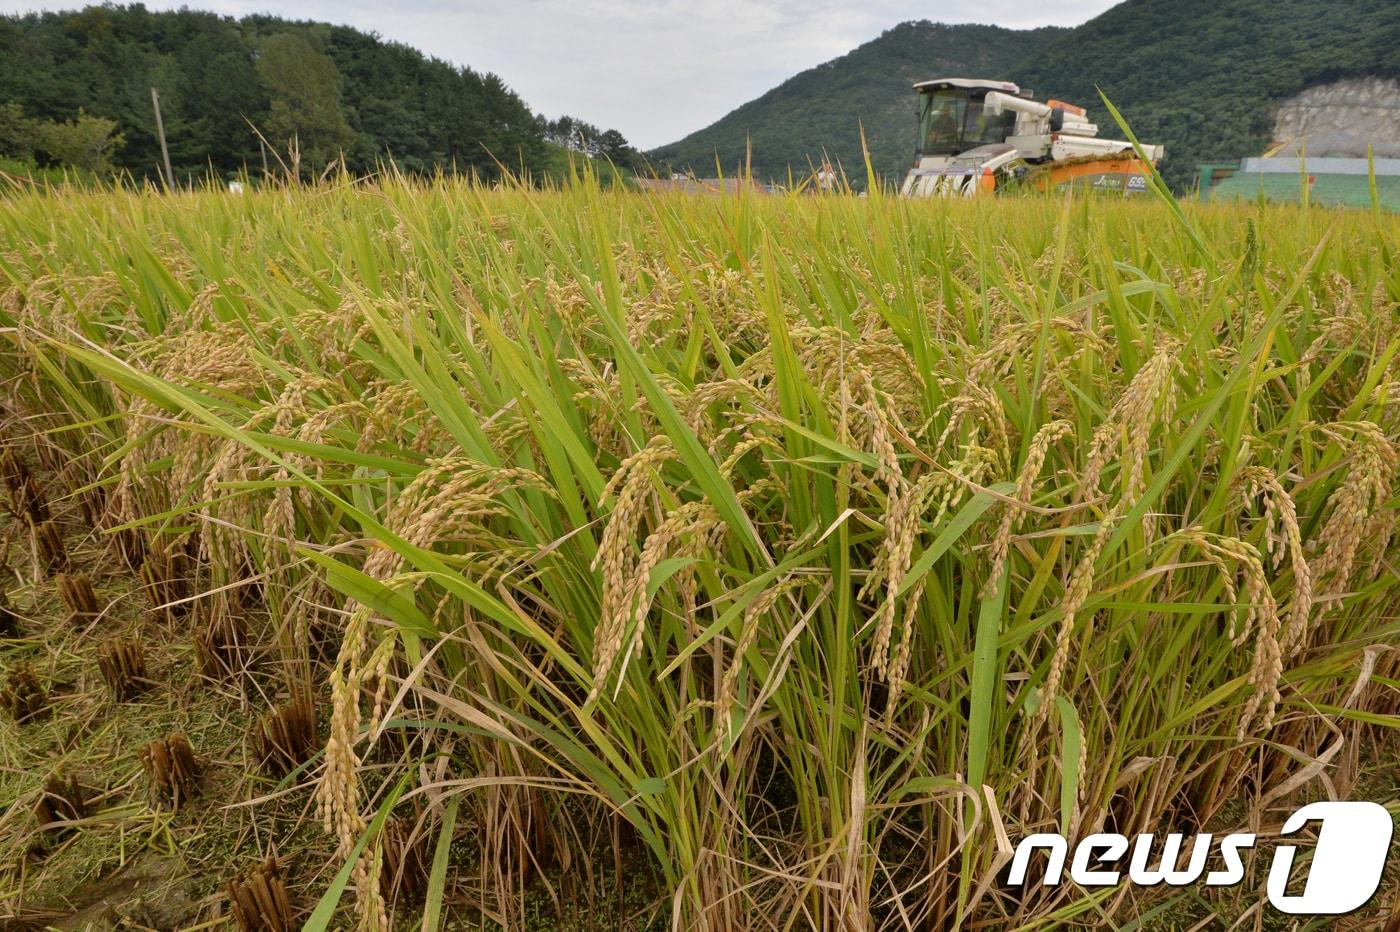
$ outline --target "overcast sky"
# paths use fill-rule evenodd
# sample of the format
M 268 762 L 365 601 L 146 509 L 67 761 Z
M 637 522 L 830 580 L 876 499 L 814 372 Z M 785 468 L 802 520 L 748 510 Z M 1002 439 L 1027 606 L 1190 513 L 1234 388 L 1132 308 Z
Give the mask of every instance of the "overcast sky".
M 238 16 L 265 13 L 351 25 L 412 46 L 438 58 L 497 74 L 535 110 L 551 117 L 568 114 L 606 128 L 615 128 L 643 149 L 670 142 L 708 124 L 799 71 L 839 56 L 906 19 L 992 23 L 1019 29 L 1043 25 L 1077 25 L 1114 5 L 1113 0 L 982 0 L 966 2 L 891 0 L 620 0 L 432 0 L 310 0 L 298 4 L 287 0 L 146 0 L 148 9 L 171 9 L 185 6 Z M 0 13 L 82 7 L 82 1 L 0 0 Z

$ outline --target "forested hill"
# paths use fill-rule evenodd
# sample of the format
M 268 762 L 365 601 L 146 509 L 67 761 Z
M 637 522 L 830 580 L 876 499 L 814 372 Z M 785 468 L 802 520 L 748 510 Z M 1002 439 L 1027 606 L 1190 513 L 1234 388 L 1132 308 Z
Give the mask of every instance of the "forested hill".
M 656 161 L 713 175 L 717 158 L 727 174 L 742 165 L 751 144 L 754 172 L 762 177 L 785 178 L 789 169 L 801 176 L 820 163 L 824 152 L 853 176 L 864 177 L 861 150 L 861 127 L 877 169 L 888 173 L 906 168 L 913 148 L 916 101 L 910 86 L 915 81 L 943 75 L 999 76 L 1037 54 L 1067 30 L 1052 28 L 1024 31 L 984 25 L 947 25 L 925 22 L 901 24 L 841 57 L 802 72 L 703 129 L 650 154 Z
M 558 162 L 558 144 L 627 161 L 636 155 L 622 137 L 570 119 L 548 121 L 536 114 L 496 76 L 458 67 L 352 28 L 258 16 L 235 19 L 197 11 L 152 12 L 139 5 L 90 7 L 79 12 L 0 17 L 0 156 L 43 164 L 64 164 L 99 170 L 114 166 L 150 177 L 161 163 L 150 89 L 157 88 L 175 174 L 261 170 L 260 132 L 274 152 L 266 155 L 274 169 L 289 156 L 289 139 L 298 140 L 303 174 L 317 174 L 342 152 L 351 170 L 368 171 L 390 156 L 406 171 L 460 168 L 494 176 L 500 164 L 539 172 Z
M 802 73 L 704 129 L 652 153 L 655 159 L 711 171 L 717 151 L 727 168 L 742 163 L 745 133 L 752 135 L 754 165 L 762 174 L 778 177 L 819 158 L 822 147 L 843 161 L 849 174 L 864 177 L 856 126 L 863 122 L 876 168 L 894 178 L 906 169 L 915 143 L 913 80 L 952 74 L 1014 80 L 1043 99 L 1054 96 L 1087 106 L 1105 135 L 1118 134 L 1094 87 L 1101 87 L 1128 118 L 1140 139 L 1167 145 L 1163 172 L 1178 189 L 1188 186 L 1197 162 L 1256 154 L 1268 141 L 1274 103 L 1316 83 L 1360 75 L 1400 76 L 1400 14 L 1395 0 L 1129 0 L 1075 29 L 1020 32 L 922 22 L 903 24 L 841 58 Z

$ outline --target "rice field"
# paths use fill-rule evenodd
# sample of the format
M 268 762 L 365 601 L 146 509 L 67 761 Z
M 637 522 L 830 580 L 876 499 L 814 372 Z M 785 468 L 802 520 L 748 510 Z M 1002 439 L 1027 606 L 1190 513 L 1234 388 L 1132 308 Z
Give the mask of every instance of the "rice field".
M 1393 734 L 1400 717 L 1397 479 L 1400 425 L 1400 218 L 1376 212 L 1067 198 L 908 201 L 885 197 L 640 196 L 581 181 L 556 191 L 387 178 L 255 193 L 18 192 L 0 201 L 0 398 L 10 512 L 3 549 L 20 628 L 48 611 L 48 636 L 0 639 L 4 779 L 0 835 L 0 917 L 46 908 L 36 891 L 70 846 L 113 845 L 123 825 L 193 846 L 171 810 L 242 820 L 238 847 L 197 861 L 210 878 L 201 913 L 251 928 L 903 929 L 1271 926 L 1259 856 L 1237 889 L 1006 886 L 1012 845 L 1032 832 L 1275 831 L 1297 802 L 1331 795 L 1397 804 Z M 104 761 L 25 714 L 37 688 L 53 711 L 85 701 L 115 742 Z M 197 733 L 172 689 L 228 716 Z M 1393 876 L 1357 924 L 1388 915 L 1398 893 Z M 70 576 L 99 564 L 124 581 L 85 589 Z M 38 855 L 30 839 L 68 827 Z M 64 778 L 92 788 L 80 807 Z

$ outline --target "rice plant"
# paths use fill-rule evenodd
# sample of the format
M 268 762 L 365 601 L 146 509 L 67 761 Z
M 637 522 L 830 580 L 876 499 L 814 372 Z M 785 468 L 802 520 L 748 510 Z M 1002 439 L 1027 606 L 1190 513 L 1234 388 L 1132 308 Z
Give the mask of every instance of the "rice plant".
M 75 487 L 104 489 L 106 539 L 136 561 L 173 637 L 197 637 L 195 618 L 269 617 L 235 639 L 272 653 L 292 696 L 328 696 L 326 745 L 288 778 L 317 781 L 317 810 L 346 868 L 310 921 L 324 924 L 346 885 L 366 928 L 406 922 L 386 892 L 400 837 L 382 827 L 409 812 L 435 844 L 422 910 L 438 918 L 446 898 L 505 928 L 524 928 L 532 901 L 562 915 L 630 883 L 637 922 L 684 929 L 1009 927 L 1142 913 L 1155 893 L 1000 884 L 1012 840 L 1037 832 L 1266 830 L 1279 803 L 1329 787 L 1344 796 L 1400 713 L 1395 524 L 1400 395 L 1400 220 L 1380 213 L 1061 198 L 918 203 L 885 197 L 636 196 L 581 179 L 560 190 L 393 178 L 246 194 L 109 192 L 17 195 L 0 203 L 4 403 L 65 452 Z M 1261 895 L 1262 883 L 1198 893 L 1224 912 Z

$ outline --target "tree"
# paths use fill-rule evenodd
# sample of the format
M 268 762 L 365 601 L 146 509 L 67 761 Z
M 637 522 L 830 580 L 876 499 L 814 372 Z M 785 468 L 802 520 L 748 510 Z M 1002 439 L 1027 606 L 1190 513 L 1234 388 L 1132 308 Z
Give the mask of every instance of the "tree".
M 601 155 L 620 167 L 630 167 L 636 152 L 629 144 L 625 137 L 616 129 L 609 129 L 599 136 L 597 142 Z
M 333 62 L 299 32 L 285 32 L 265 37 L 260 44 L 257 71 L 269 93 L 270 107 L 263 133 L 275 144 L 295 142 L 304 165 L 316 174 L 355 141 L 341 105 L 341 77 Z
M 202 167 L 209 164 L 229 172 L 259 164 L 259 144 L 248 122 L 261 126 L 266 121 L 268 99 L 256 69 L 253 52 L 236 26 L 209 16 L 193 23 L 190 37 L 172 56 L 171 69 L 175 86 L 167 97 L 167 84 L 159 84 L 172 157 L 176 166 Z
M 77 118 L 71 121 L 48 121 L 37 124 L 35 135 L 35 147 L 57 163 L 98 173 L 106 173 L 113 169 L 112 156 L 124 143 L 124 137 L 116 131 L 117 123 L 112 120 L 87 114 L 80 109 Z
M 538 175 L 550 157 L 541 127 L 521 99 L 497 78 L 427 57 L 418 51 L 348 27 L 288 21 L 261 14 L 238 19 L 185 9 L 165 13 L 116 4 L 89 7 L 81 13 L 42 13 L 0 17 L 0 102 L 19 101 L 24 110 L 0 114 L 0 151 L 44 157 L 28 140 L 32 125 L 19 119 L 72 120 L 79 110 L 114 121 L 126 144 L 111 155 L 117 166 L 140 176 L 154 175 L 161 160 L 149 90 L 156 86 L 176 177 L 260 165 L 260 145 L 250 123 L 281 151 L 296 137 L 308 175 L 343 153 L 350 171 L 364 172 L 391 158 L 404 171 L 426 173 L 454 169 L 494 179 L 504 167 Z
M 21 106 L 17 103 L 11 102 L 0 107 L 0 156 L 26 162 L 32 161 L 34 157 L 35 135 L 35 121 L 26 117 Z

